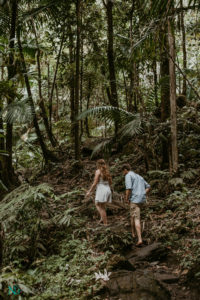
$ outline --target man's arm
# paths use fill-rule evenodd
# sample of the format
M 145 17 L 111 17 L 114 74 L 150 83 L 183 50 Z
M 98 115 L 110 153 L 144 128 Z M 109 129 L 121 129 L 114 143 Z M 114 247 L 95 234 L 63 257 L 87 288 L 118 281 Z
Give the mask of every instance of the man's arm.
M 125 198 L 125 202 L 129 203 L 129 201 L 131 194 L 133 185 L 133 181 L 132 183 L 133 179 L 130 177 L 132 176 L 128 173 L 125 177 L 125 185 L 126 189 Z
M 146 194 L 148 194 L 151 188 L 149 184 L 144 180 L 145 186 L 145 190 Z
M 148 194 L 150 190 L 150 187 L 145 189 L 146 194 Z
M 131 189 L 127 189 L 126 191 L 125 198 L 125 202 L 129 203 L 129 201 L 131 193 Z

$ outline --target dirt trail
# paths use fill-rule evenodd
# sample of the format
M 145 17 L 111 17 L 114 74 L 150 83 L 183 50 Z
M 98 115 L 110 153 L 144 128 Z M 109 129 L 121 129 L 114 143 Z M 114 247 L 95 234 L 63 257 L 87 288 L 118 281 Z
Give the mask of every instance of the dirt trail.
M 184 284 L 184 275 L 180 275 L 179 271 L 175 265 L 168 249 L 162 245 L 162 243 L 151 241 L 145 237 L 145 231 L 144 234 L 144 245 L 139 248 L 135 246 L 137 240 L 133 240 L 133 244 L 124 251 L 119 252 L 122 261 L 118 261 L 113 266 L 112 274 L 107 284 L 103 283 L 106 287 L 106 291 L 102 298 L 103 299 L 115 300 L 144 299 L 163 299 L 182 300 L 186 299 L 188 300 L 196 299 L 191 296 L 191 291 Z M 110 230 L 119 234 L 125 231 L 130 231 L 128 215 L 127 211 L 121 211 L 121 213 L 117 215 L 108 217 L 109 226 Z M 97 221 L 88 224 L 88 230 L 95 229 L 95 234 L 98 234 L 98 227 L 101 232 L 105 227 L 97 225 Z

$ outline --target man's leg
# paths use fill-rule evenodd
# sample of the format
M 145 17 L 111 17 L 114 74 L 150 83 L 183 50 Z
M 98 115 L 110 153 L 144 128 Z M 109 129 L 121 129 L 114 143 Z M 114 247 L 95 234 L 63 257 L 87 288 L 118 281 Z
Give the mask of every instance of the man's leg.
M 134 239 L 136 235 L 135 234 L 135 218 L 131 216 L 131 226 L 132 236 Z
M 137 245 L 143 244 L 142 243 L 141 229 L 140 218 L 140 207 L 139 205 L 135 203 L 131 203 L 130 206 L 131 221 L 132 235 L 134 238 L 135 236 L 135 230 L 136 228 L 137 238 L 138 236 L 138 241 Z
M 143 244 L 142 243 L 141 228 L 140 218 L 139 220 L 139 218 L 135 218 L 135 226 L 138 238 L 138 242 L 137 245 Z

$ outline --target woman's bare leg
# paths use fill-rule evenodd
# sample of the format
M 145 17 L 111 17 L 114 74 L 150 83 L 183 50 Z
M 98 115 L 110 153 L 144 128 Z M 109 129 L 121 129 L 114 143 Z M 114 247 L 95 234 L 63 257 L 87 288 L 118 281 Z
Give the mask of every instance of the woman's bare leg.
M 103 221 L 103 224 L 106 225 L 107 225 L 107 217 L 105 208 L 105 204 L 103 203 L 96 203 L 96 207 L 101 217 L 100 222 Z
M 100 215 L 100 219 L 99 223 L 103 222 L 103 220 L 101 214 L 101 209 L 98 202 L 96 202 L 95 205 Z
M 107 216 L 105 207 L 105 203 L 102 203 L 101 206 L 102 212 L 101 217 L 103 221 L 104 226 L 105 225 L 107 225 Z

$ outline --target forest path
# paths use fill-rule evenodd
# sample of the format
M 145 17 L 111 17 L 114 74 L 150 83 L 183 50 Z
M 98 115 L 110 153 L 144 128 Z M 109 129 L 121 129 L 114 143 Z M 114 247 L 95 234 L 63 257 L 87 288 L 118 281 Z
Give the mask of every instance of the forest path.
M 174 258 L 171 249 L 151 239 L 150 233 L 153 222 L 157 222 L 157 219 L 162 217 L 163 212 L 157 209 L 158 199 L 150 198 L 146 207 L 142 212 L 142 218 L 143 236 L 144 244 L 140 249 L 135 246 L 137 240 L 133 240 L 127 247 L 121 249 L 113 250 L 113 255 L 109 263 L 112 268 L 112 272 L 109 282 L 102 281 L 103 294 L 101 299 L 118 300 L 140 299 L 155 300 L 161 299 L 184 300 L 192 300 L 190 289 L 184 286 L 184 273 L 182 273 L 177 262 Z M 58 196 L 69 192 L 75 195 L 74 201 L 70 203 L 70 207 L 75 207 L 78 214 L 82 216 L 87 215 L 88 219 L 84 229 L 88 240 L 93 240 L 95 235 L 96 240 L 104 238 L 106 243 L 112 243 L 112 239 L 123 236 L 125 232 L 131 233 L 129 213 L 129 206 L 122 203 L 122 194 L 114 192 L 113 203 L 108 205 L 107 209 L 108 219 L 108 227 L 98 224 L 99 218 L 98 214 L 94 207 L 94 202 L 93 198 L 85 199 L 85 192 L 90 185 L 93 179 L 95 168 L 94 162 L 86 160 L 77 170 L 77 166 L 71 166 L 69 160 L 62 164 L 58 165 L 47 174 L 38 179 L 38 182 L 46 182 L 54 187 L 55 192 Z M 150 220 L 146 218 L 149 208 L 151 208 Z M 65 210 L 66 204 L 63 198 L 63 203 L 60 208 Z
M 144 239 L 144 243 L 142 247 L 136 247 L 136 238 L 133 242 L 132 245 L 114 254 L 108 264 L 111 264 L 113 269 L 110 279 L 107 284 L 103 283 L 106 286 L 107 292 L 102 298 L 111 300 L 152 299 L 158 299 L 187 300 L 192 299 L 190 291 L 184 284 L 184 273 L 181 274 L 176 262 L 171 254 L 169 249 L 165 247 L 162 243 L 153 241 L 148 238 L 148 228 L 143 231 Z M 123 235 L 125 230 L 126 231 L 130 232 L 129 212 L 126 208 L 123 212 L 120 208 L 121 213 L 116 214 L 108 217 L 109 226 L 98 225 L 96 220 L 88 223 L 88 228 L 89 236 L 93 234 L 100 235 L 104 230 L 106 235 L 109 231 L 118 235 Z M 116 255 L 121 255 L 119 260 Z M 108 212 L 113 211 L 109 207 Z M 114 206 L 118 206 L 116 202 Z

